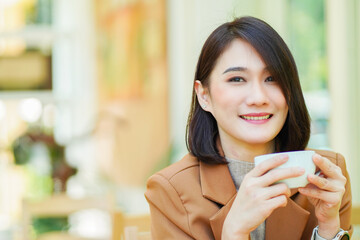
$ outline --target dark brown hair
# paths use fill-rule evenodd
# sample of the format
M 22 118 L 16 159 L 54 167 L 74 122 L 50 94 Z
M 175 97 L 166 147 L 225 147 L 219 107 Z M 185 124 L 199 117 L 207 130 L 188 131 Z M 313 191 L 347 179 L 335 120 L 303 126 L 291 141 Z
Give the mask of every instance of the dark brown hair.
M 219 57 L 234 39 L 241 39 L 249 43 L 260 55 L 274 78 L 278 81 L 286 100 L 289 109 L 286 121 L 280 132 L 275 138 L 275 152 L 302 150 L 306 148 L 310 135 L 310 118 L 305 103 L 300 84 L 296 65 L 292 55 L 286 44 L 276 31 L 269 25 L 262 20 L 252 17 L 243 17 L 223 24 L 213 31 L 206 41 L 201 51 L 197 64 L 194 81 L 199 79 L 204 87 L 209 87 L 209 81 L 210 75 Z M 227 162 L 225 158 L 219 152 L 217 147 L 218 131 L 217 123 L 212 114 L 202 109 L 199 104 L 195 90 L 193 88 L 192 101 L 186 131 L 187 147 L 190 153 L 195 156 L 201 161 L 211 164 L 222 164 Z

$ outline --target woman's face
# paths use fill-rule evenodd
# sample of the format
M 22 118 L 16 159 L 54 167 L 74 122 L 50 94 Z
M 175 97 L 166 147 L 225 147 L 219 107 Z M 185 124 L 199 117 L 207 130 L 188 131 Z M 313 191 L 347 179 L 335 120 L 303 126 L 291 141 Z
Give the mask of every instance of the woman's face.
M 196 81 L 195 86 L 199 102 L 203 107 L 205 111 L 211 112 L 217 122 L 220 137 L 222 145 L 227 144 L 237 148 L 240 146 L 253 148 L 257 146 L 272 148 L 274 139 L 282 128 L 286 119 L 288 111 L 288 107 L 285 98 L 277 81 L 271 75 L 262 59 L 255 49 L 248 42 L 235 38 L 219 58 L 210 76 L 209 88 L 204 88 L 200 81 Z

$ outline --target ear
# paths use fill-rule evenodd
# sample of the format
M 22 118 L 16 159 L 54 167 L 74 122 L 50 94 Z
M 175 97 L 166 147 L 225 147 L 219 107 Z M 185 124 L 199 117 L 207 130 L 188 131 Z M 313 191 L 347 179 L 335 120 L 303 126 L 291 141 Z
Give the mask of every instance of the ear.
M 211 101 L 207 87 L 206 89 L 199 80 L 196 80 L 194 84 L 194 88 L 197 95 L 197 97 L 199 104 L 203 109 L 205 111 L 211 112 Z

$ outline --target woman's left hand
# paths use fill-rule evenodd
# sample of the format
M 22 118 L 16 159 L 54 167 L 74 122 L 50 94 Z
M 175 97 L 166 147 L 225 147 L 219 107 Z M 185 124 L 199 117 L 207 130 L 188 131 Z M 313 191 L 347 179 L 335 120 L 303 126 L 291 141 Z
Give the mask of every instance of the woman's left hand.
M 311 174 L 307 176 L 310 184 L 303 188 L 299 188 L 300 193 L 307 196 L 309 200 L 315 207 L 315 214 L 318 220 L 319 228 L 318 233 L 321 237 L 331 239 L 336 235 L 340 228 L 340 221 L 339 212 L 342 199 L 345 192 L 345 185 L 347 180 L 343 175 L 340 167 L 337 166 L 328 159 L 317 154 L 316 153 L 313 157 L 314 164 L 319 167 L 321 171 L 320 175 Z

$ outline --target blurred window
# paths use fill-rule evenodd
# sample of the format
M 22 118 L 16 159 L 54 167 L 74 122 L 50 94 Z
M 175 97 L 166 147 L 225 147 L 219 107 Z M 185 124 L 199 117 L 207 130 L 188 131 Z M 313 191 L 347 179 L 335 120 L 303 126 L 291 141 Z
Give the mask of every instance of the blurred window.
M 312 119 L 312 133 L 308 147 L 329 149 L 328 130 L 328 124 L 330 113 L 330 101 L 328 89 L 328 78 L 325 21 L 325 0 L 316 1 L 310 0 L 289 0 L 288 25 L 288 29 L 290 40 L 290 47 L 296 61 L 300 77 L 301 84 L 304 92 L 306 103 Z

